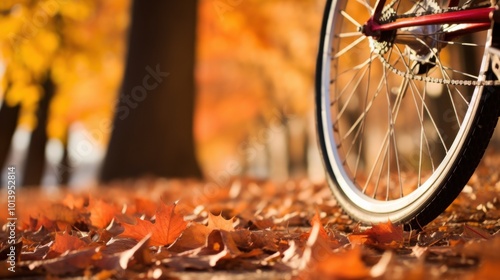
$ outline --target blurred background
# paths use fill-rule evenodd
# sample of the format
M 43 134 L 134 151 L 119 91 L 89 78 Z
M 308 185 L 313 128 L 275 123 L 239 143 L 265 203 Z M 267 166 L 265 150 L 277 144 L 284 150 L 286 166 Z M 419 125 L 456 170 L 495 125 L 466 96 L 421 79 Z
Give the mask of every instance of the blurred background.
M 172 7 L 136 7 L 131 0 L 13 0 L 0 2 L 0 163 L 3 167 L 1 185 L 6 185 L 6 166 L 16 166 L 18 185 L 47 187 L 60 185 L 81 188 L 96 184 L 101 180 L 127 179 L 127 166 L 135 170 L 154 162 L 160 166 L 182 165 L 183 157 L 173 159 L 173 163 L 163 162 L 166 158 L 158 145 L 169 146 L 177 150 L 192 149 L 185 158 L 193 157 L 197 167 L 170 173 L 155 169 L 149 173 L 147 168 L 129 176 L 199 177 L 198 166 L 202 178 L 224 184 L 233 176 L 247 176 L 265 179 L 282 180 L 295 177 L 307 177 L 319 183 L 325 178 L 316 145 L 313 108 L 315 60 L 324 0 L 272 0 L 210 0 L 186 1 L 194 4 L 195 36 L 193 76 L 194 82 L 193 101 L 192 124 L 181 126 L 183 117 L 162 117 L 162 107 L 167 111 L 178 101 L 154 101 L 156 92 L 146 92 L 133 102 L 119 91 L 133 93 L 134 87 L 126 88 L 133 71 L 125 67 L 140 69 L 141 76 L 136 81 L 144 81 L 146 73 L 154 78 L 172 80 L 188 60 L 182 60 L 174 65 L 152 63 L 139 66 L 132 58 L 171 52 L 170 44 L 185 44 L 174 37 L 184 33 L 182 22 L 167 30 L 157 24 L 164 18 L 190 18 Z M 160 120 L 173 119 L 179 127 L 139 118 L 143 111 L 158 112 L 149 116 Z M 115 123 L 120 117 L 120 105 L 127 105 L 127 118 L 120 129 Z M 192 146 L 180 135 L 183 126 L 192 130 Z M 160 38 L 153 48 L 137 47 L 152 38 Z M 168 141 L 177 137 L 186 147 L 178 148 Z M 150 134 L 138 139 L 142 133 L 135 128 L 145 127 Z M 142 149 L 150 148 L 158 157 L 149 156 Z M 133 38 L 142 38 L 134 47 Z M 169 127 L 168 132 L 161 132 L 162 126 Z M 159 5 L 163 1 L 151 1 Z M 125 146 L 130 142 L 137 146 Z M 136 154 L 145 154 L 142 159 Z

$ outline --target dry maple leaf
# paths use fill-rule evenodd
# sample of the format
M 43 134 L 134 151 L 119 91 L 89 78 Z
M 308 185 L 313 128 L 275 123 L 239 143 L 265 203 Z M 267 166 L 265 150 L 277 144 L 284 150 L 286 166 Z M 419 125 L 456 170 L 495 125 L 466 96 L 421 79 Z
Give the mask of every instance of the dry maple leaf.
M 188 223 L 184 220 L 182 215 L 176 213 L 175 210 L 176 204 L 168 206 L 163 203 L 161 203 L 156 213 L 156 221 L 154 223 L 136 218 L 136 225 L 124 224 L 123 223 L 124 231 L 119 237 L 127 237 L 135 239 L 138 241 L 142 240 L 146 235 L 151 234 L 150 245 L 155 246 L 171 245 L 182 233 L 186 228 Z
M 339 253 L 335 253 L 328 244 L 326 239 L 321 236 L 320 231 L 321 225 L 318 223 L 314 223 L 299 263 L 297 262 L 290 262 L 291 265 L 298 265 L 298 269 L 302 270 L 301 274 L 296 279 L 364 279 L 370 277 L 370 271 L 363 262 L 362 258 L 361 247 L 356 247 L 347 251 Z
M 150 217 L 153 216 L 156 210 L 155 203 L 151 200 L 146 198 L 138 197 L 136 198 L 135 199 L 135 204 L 134 204 L 136 209 L 134 210 L 138 213 L 140 213 L 145 214 Z
M 310 223 L 312 227 L 310 231 L 301 235 L 300 238 L 302 240 L 308 240 L 311 236 L 313 229 L 317 227 L 317 237 L 314 238 L 316 238 L 326 245 L 329 249 L 328 250 L 340 247 L 341 245 L 340 241 L 334 236 L 330 237 L 327 231 L 323 225 L 318 211 L 317 210 L 315 214 L 313 217 L 310 221 Z
M 217 217 L 211 213 L 209 213 L 208 219 L 208 223 L 207 227 L 211 230 L 219 230 L 230 231 L 234 231 L 233 220 L 234 219 L 225 220 L 220 213 Z
M 71 251 L 78 250 L 82 248 L 86 247 L 87 244 L 79 238 L 75 236 L 73 236 L 68 234 L 70 233 L 66 232 L 62 234 L 56 233 L 54 242 L 50 248 L 51 251 L 61 254 L 67 251 Z
M 382 223 L 375 225 L 371 228 L 366 230 L 359 233 L 354 233 L 348 236 L 349 240 L 352 244 L 364 244 L 368 245 L 381 246 L 385 248 L 397 248 L 402 246 L 404 241 L 403 229 L 401 227 L 395 226 L 392 222 L 388 221 L 387 223 Z
M 182 252 L 202 247 L 206 244 L 207 238 L 212 231 L 207 226 L 200 224 L 194 223 L 187 227 L 186 229 L 182 234 L 168 249 L 169 251 L 174 252 Z
M 319 237 L 325 240 L 327 240 L 329 239 L 328 234 L 323 225 L 318 211 L 317 210 L 315 214 L 312 219 L 311 217 L 310 223 L 311 225 L 312 226 L 310 231 L 302 235 L 301 238 L 305 240 L 308 239 L 311 233 L 311 232 L 315 225 L 318 225 L 318 233 Z
M 95 260 L 94 265 L 102 269 L 110 271 L 118 271 L 127 269 L 127 268 L 132 260 L 136 263 L 143 263 L 141 264 L 149 263 L 151 258 L 150 256 L 150 252 L 147 246 L 147 242 L 152 236 L 148 235 L 136 244 L 136 245 L 129 249 L 109 255 L 110 254 L 101 254 L 105 252 L 98 252 L 101 253 L 100 258 L 94 258 Z
M 58 276 L 59 275 L 71 274 L 80 272 L 89 267 L 94 261 L 92 257 L 97 253 L 98 249 L 96 248 L 87 248 L 79 250 L 72 251 L 67 254 L 53 259 L 41 260 L 37 261 L 29 262 L 28 267 L 32 271 L 38 267 L 42 267 L 50 274 Z M 21 262 L 20 266 L 24 265 Z
M 462 237 L 466 238 L 477 239 L 484 239 L 486 240 L 491 238 L 492 236 L 487 231 L 482 229 L 478 227 L 474 227 L 466 224 L 463 226 L 463 230 Z
M 90 221 L 92 225 L 98 228 L 104 228 L 108 226 L 118 212 L 117 208 L 115 206 L 105 202 L 99 199 L 93 199 L 89 199 L 89 204 L 88 209 L 90 213 Z

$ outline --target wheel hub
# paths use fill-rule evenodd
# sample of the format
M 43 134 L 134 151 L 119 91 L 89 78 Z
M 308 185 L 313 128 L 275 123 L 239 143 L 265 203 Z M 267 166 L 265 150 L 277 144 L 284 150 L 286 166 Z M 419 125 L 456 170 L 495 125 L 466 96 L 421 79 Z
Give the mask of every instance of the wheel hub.
M 402 43 L 406 45 L 406 49 L 410 54 L 410 58 L 415 61 L 422 64 L 430 63 L 434 64 L 437 55 L 442 45 L 438 42 L 442 42 L 443 37 L 439 31 L 442 29 L 442 25 L 423 25 L 400 29 L 397 32 L 395 40 L 396 43 Z M 425 1 L 424 3 L 416 4 L 406 14 L 429 14 L 434 13 L 440 10 L 439 5 L 434 1 Z
M 371 29 L 373 25 L 379 25 L 396 21 L 398 17 L 407 17 L 418 15 L 432 14 L 440 11 L 441 9 L 437 3 L 432 0 L 417 3 L 404 14 L 399 16 L 391 5 L 385 6 L 378 19 L 371 18 L 361 29 L 364 34 L 369 37 L 371 50 L 378 55 L 385 55 L 394 44 L 401 44 L 405 45 L 405 50 L 415 65 L 414 70 L 414 74 L 422 74 L 426 72 L 435 65 L 436 58 L 442 46 L 440 43 L 443 39 L 439 32 L 442 28 L 442 25 L 430 25 L 416 26 L 395 30 L 379 32 L 373 32 Z

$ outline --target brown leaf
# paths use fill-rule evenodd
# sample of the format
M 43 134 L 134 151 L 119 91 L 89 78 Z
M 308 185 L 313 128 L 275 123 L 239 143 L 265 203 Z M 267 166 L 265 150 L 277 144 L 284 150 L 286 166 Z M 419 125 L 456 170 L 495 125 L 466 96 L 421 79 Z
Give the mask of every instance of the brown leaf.
M 489 239 L 493 236 L 486 231 L 480 228 L 471 226 L 466 224 L 465 223 L 462 235 L 463 237 L 477 239 Z
M 208 218 L 208 223 L 207 227 L 211 230 L 217 230 L 234 231 L 233 220 L 234 219 L 225 220 L 220 213 L 217 217 L 211 213 L 209 213 Z
M 68 232 L 61 233 L 63 234 L 56 233 L 54 242 L 50 248 L 50 250 L 59 254 L 61 254 L 67 251 L 71 251 L 78 250 L 87 246 L 87 244 L 79 238 L 75 236 L 71 235 L 70 236 Z
M 312 232 L 315 227 L 317 227 L 318 233 L 316 238 L 322 240 L 320 241 L 328 245 L 328 247 L 332 249 L 337 248 L 342 245 L 341 244 L 340 242 L 334 234 L 330 236 L 324 227 L 321 221 L 321 219 L 317 210 L 315 214 L 313 217 L 310 221 L 312 227 L 310 231 L 300 236 L 302 240 L 309 239 Z
M 151 254 L 149 249 L 147 245 L 147 241 L 151 238 L 151 235 L 147 235 L 145 238 L 140 241 L 133 247 L 124 251 L 110 255 L 104 255 L 96 259 L 94 263 L 98 268 L 109 270 L 115 270 L 115 271 L 128 269 L 127 268 L 132 260 L 136 263 L 147 264 L 151 262 Z
M 123 224 L 124 231 L 119 237 L 127 237 L 135 239 L 138 241 L 144 238 L 146 235 L 151 234 L 150 245 L 155 246 L 171 245 L 181 234 L 187 228 L 187 222 L 183 220 L 183 216 L 176 213 L 175 210 L 176 204 L 168 206 L 162 203 L 161 203 L 156 213 L 156 221 L 154 223 L 136 218 L 136 225 Z
M 395 226 L 392 222 L 388 221 L 387 223 L 382 223 L 375 225 L 371 228 L 366 230 L 359 233 L 354 233 L 348 236 L 349 240 L 352 244 L 363 244 L 381 247 L 384 248 L 398 248 L 403 245 L 404 239 L 403 231 L 402 227 Z
M 274 223 L 273 219 L 269 218 L 254 218 L 256 219 L 252 219 L 251 222 L 253 226 L 254 227 L 261 230 L 273 229 L 277 226 Z
M 268 230 L 263 230 L 261 231 L 257 231 L 251 232 L 251 234 L 252 244 L 254 248 L 260 248 L 267 251 L 274 252 L 278 252 L 280 248 L 279 247 L 280 238 L 276 232 Z
M 57 275 L 62 275 L 70 273 L 74 273 L 79 272 L 87 268 L 91 265 L 93 261 L 93 257 L 97 252 L 97 248 L 88 248 L 80 250 L 73 251 L 56 258 L 47 260 L 35 261 L 27 263 L 21 263 L 18 265 L 22 266 L 27 265 L 31 271 L 32 270 L 41 267 L 45 268 L 50 274 Z
M 207 247 L 214 249 L 216 251 L 220 251 L 225 250 L 230 257 L 235 257 L 242 254 L 232 236 L 230 232 L 225 231 L 221 230 L 214 230 L 209 236 L 207 240 Z M 220 250 L 217 250 L 217 247 L 220 247 Z
M 190 250 L 202 247 L 206 244 L 208 235 L 213 231 L 206 226 L 199 224 L 194 223 L 185 229 L 182 234 L 168 249 L 169 251 L 174 252 L 181 252 Z

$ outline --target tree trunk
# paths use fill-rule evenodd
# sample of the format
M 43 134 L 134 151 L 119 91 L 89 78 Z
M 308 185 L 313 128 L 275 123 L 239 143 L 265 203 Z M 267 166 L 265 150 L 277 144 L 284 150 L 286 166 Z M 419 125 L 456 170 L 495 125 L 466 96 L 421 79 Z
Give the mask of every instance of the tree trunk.
M 72 172 L 72 165 L 69 154 L 68 142 L 69 138 L 69 133 L 67 130 L 65 138 L 63 142 L 63 154 L 59 164 L 56 169 L 57 174 L 58 182 L 61 187 L 67 187 L 71 178 Z
M 166 177 L 201 177 L 201 171 L 196 160 L 193 135 L 193 119 L 195 90 L 194 81 L 195 47 L 195 37 L 197 13 L 197 0 L 172 1 L 156 0 L 141 1 L 137 0 L 133 4 L 127 63 L 119 99 L 116 109 L 113 129 L 107 153 L 101 171 L 101 181 L 106 182 L 117 179 L 138 178 L 143 176 Z
M 0 138 L 0 169 L 6 164 L 10 149 L 13 135 L 16 129 L 19 115 L 20 107 L 19 105 L 10 108 L 7 104 L 3 103 L 0 109 L 0 130 L 2 134 Z M 0 182 L 4 182 L 1 179 L 0 177 Z
M 48 77 L 43 85 L 44 93 L 38 105 L 37 114 L 37 125 L 32 133 L 24 166 L 22 185 L 24 186 L 31 187 L 39 186 L 41 184 L 45 169 L 46 163 L 46 159 L 45 150 L 48 138 L 46 129 L 47 127 L 50 102 L 54 94 L 54 85 Z

